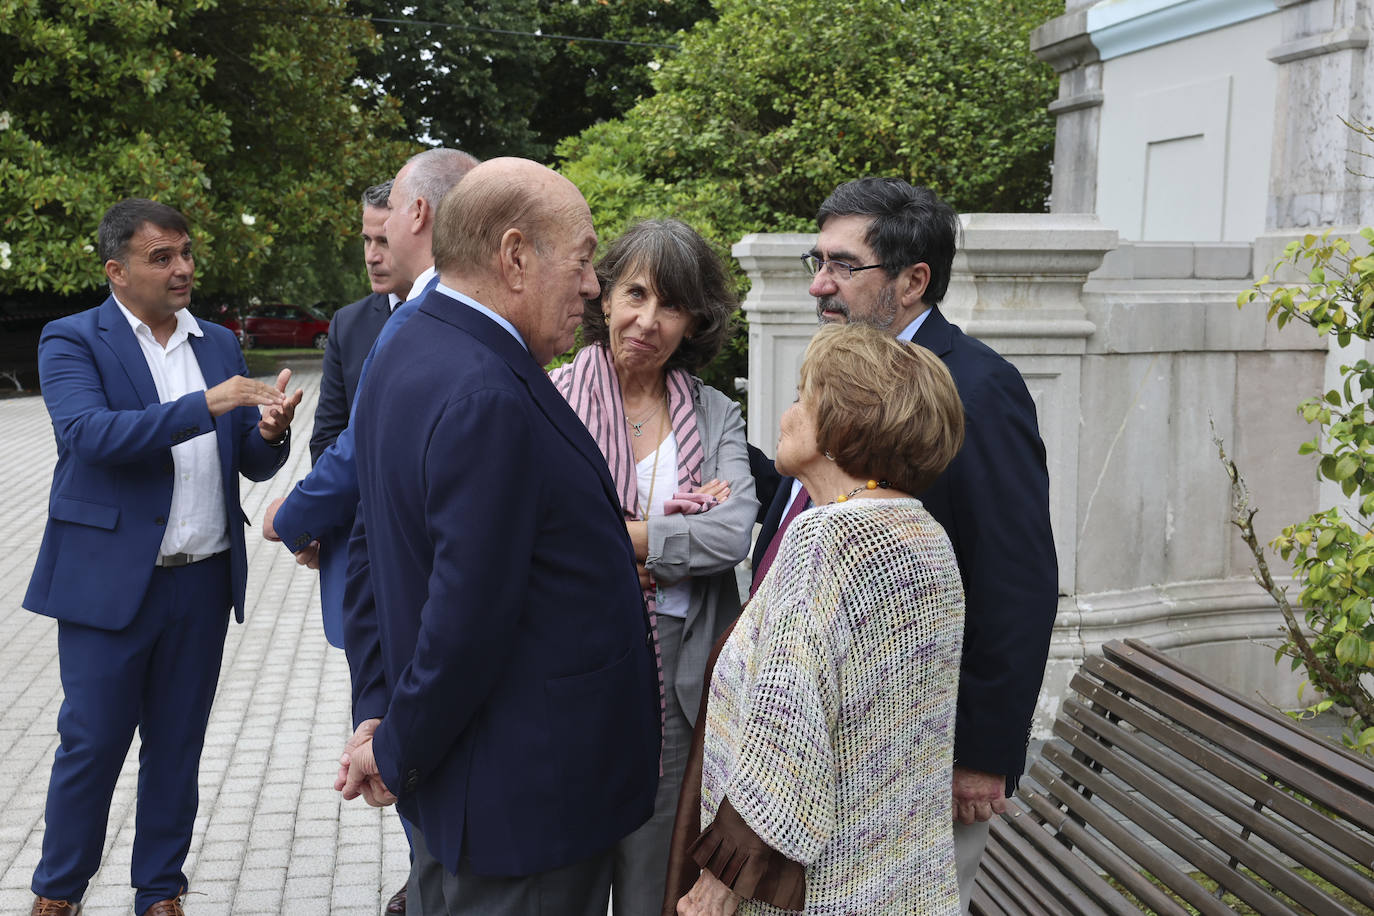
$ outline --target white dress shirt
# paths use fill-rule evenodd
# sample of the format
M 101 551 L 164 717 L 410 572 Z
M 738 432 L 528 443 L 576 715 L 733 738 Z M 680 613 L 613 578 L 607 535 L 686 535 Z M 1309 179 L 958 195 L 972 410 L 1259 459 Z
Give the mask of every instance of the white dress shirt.
M 678 488 L 678 457 L 675 433 L 670 431 L 654 452 L 637 463 L 637 490 L 640 502 L 640 514 L 642 518 L 663 517 L 665 502 L 674 496 Z M 657 588 L 656 613 L 685 619 L 689 610 L 692 586 L 691 578 L 687 577 L 671 585 L 659 583 Z
M 160 552 L 165 556 L 180 553 L 208 556 L 229 549 L 228 524 L 217 436 L 212 431 L 171 446 L 174 474 L 171 504 Z M 206 390 L 206 383 L 189 341 L 190 336 L 203 336 L 204 331 L 186 308 L 176 311 L 177 326 L 164 348 L 157 342 L 150 328 L 116 298 L 116 303 L 129 322 L 145 358 L 161 403 L 172 402 L 192 392 Z
M 436 273 L 436 269 L 432 264 L 416 278 L 406 296 L 405 302 L 415 298 L 420 294 L 424 287 Z

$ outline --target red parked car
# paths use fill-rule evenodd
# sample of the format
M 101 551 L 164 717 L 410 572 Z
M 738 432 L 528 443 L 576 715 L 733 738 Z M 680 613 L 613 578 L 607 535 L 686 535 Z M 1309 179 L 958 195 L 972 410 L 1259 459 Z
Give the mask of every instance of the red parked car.
M 328 339 L 329 320 L 313 309 L 289 304 L 270 304 L 252 308 L 246 312 L 242 329 L 237 319 L 231 317 L 222 324 L 238 336 L 244 349 L 259 347 L 312 347 L 323 350 Z

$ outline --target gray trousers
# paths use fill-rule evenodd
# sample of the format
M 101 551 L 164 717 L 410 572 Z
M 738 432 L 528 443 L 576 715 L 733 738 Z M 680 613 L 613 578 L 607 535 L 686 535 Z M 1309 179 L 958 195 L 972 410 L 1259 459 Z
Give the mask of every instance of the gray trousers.
M 521 877 L 497 877 L 474 875 L 461 866 L 457 875 L 450 874 L 430 853 L 418 828 L 413 828 L 411 834 L 414 856 L 407 894 L 407 913 L 411 916 L 606 916 L 613 851 L 608 849 L 586 860 L 553 870 Z
M 968 914 L 975 881 L 983 853 L 990 834 L 991 821 L 979 822 L 968 825 L 956 821 L 953 825 L 957 876 L 962 914 Z
M 650 820 L 619 842 L 614 851 L 613 890 L 611 900 L 614 916 L 655 916 L 659 914 L 665 890 L 668 853 L 683 776 L 693 734 L 693 728 L 670 689 L 668 698 L 661 774 L 655 799 L 654 811 Z M 659 637 L 666 684 L 671 684 L 677 668 L 685 620 L 661 614 L 658 618 Z

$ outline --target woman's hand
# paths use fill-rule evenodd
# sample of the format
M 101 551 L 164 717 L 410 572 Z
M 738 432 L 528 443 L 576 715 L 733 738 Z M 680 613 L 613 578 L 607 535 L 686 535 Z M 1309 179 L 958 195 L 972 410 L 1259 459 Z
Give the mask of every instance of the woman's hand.
M 708 495 L 713 497 L 719 502 L 724 502 L 730 496 L 730 489 L 727 482 L 716 479 L 712 479 L 694 489 L 693 492 Z
M 646 520 L 626 520 L 626 526 L 635 554 L 636 559 L 641 565 L 645 563 L 647 559 L 649 543 L 648 525 Z
M 678 916 L 733 916 L 742 898 L 737 895 L 708 870 L 703 869 L 697 881 L 688 894 L 679 900 L 677 906 Z

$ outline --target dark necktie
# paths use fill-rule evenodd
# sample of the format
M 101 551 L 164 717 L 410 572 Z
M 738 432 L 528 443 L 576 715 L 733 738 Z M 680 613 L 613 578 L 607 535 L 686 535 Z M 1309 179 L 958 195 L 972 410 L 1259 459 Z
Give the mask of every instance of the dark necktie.
M 784 535 L 791 522 L 803 511 L 810 506 L 810 499 L 805 486 L 801 486 L 786 513 L 780 522 L 777 530 L 765 551 L 753 576 L 750 592 L 751 598 L 762 582 L 774 560 Z

